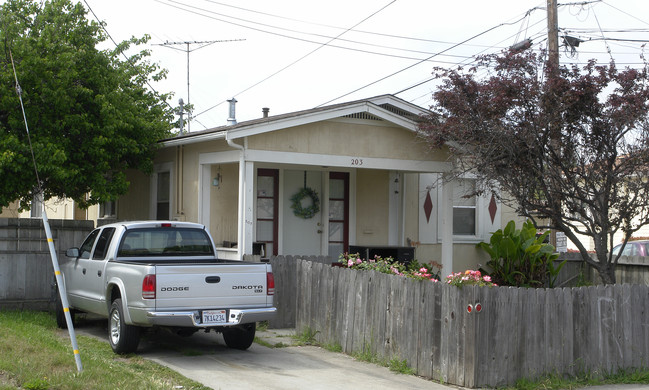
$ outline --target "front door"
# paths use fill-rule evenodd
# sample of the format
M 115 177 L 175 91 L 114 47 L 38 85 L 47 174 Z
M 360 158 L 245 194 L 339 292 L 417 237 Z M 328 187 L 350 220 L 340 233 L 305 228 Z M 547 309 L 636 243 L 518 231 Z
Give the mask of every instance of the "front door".
M 286 255 L 322 255 L 323 222 L 322 217 L 323 188 L 322 181 L 323 173 L 319 171 L 284 170 L 283 199 L 284 204 L 283 211 L 283 248 L 282 253 Z M 313 195 L 317 196 L 317 208 L 313 207 Z

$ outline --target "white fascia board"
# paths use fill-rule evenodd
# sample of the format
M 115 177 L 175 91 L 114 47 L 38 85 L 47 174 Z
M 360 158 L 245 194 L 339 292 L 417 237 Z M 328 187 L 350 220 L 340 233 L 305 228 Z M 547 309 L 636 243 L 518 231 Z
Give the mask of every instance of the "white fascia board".
M 224 139 L 227 131 L 223 130 L 224 131 L 211 132 L 204 134 L 200 134 L 192 135 L 188 137 L 176 138 L 170 139 L 162 142 L 162 147 L 167 147 L 183 145 L 208 141 L 220 139 Z
M 367 112 L 387 121 L 414 131 L 416 131 L 417 126 L 415 122 L 402 117 L 371 103 L 365 102 L 361 102 L 352 105 L 335 108 L 328 110 L 303 114 L 295 117 L 286 118 L 235 129 L 228 132 L 229 139 L 235 139 L 288 128 L 342 117 L 361 112 Z
M 372 99 L 369 99 L 371 103 L 378 105 L 385 104 L 389 104 L 406 111 L 412 112 L 413 114 L 422 115 L 430 114 L 430 111 L 417 105 L 408 102 L 400 99 L 396 99 L 390 96 L 380 96 Z
M 213 152 L 203 153 L 199 154 L 199 165 L 210 164 L 219 164 L 236 162 L 240 161 L 240 150 L 232 150 L 228 151 Z
M 403 117 L 378 106 L 372 105 L 368 105 L 368 112 L 380 118 L 392 123 L 410 130 L 416 132 L 418 127 L 416 122 Z
M 397 159 L 377 158 L 354 156 L 320 154 L 277 152 L 272 151 L 252 150 L 248 149 L 245 160 L 250 161 L 269 163 L 311 166 L 337 167 L 364 169 L 377 169 L 416 172 L 450 172 L 452 168 L 451 162 L 437 161 L 403 160 Z

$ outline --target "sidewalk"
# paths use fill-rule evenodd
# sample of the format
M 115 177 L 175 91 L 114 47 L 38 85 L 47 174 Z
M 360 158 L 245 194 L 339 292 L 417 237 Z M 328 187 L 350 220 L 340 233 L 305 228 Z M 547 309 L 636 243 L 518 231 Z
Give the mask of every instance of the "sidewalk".
M 295 338 L 296 333 L 295 329 L 268 329 L 263 331 L 257 331 L 256 337 L 271 346 L 293 346 L 299 343 Z M 622 384 L 618 385 L 611 385 L 589 386 L 580 388 L 578 389 L 591 390 L 649 390 L 649 384 Z M 432 387 L 431 388 L 450 390 L 448 389 L 466 389 L 461 387 L 448 385 L 443 385 L 433 381 L 428 381 Z

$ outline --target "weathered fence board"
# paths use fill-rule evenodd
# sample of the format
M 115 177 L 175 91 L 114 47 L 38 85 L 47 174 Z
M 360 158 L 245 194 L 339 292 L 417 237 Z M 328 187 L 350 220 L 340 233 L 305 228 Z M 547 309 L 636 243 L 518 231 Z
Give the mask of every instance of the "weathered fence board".
M 509 385 L 522 378 L 534 378 L 548 373 L 571 375 L 582 372 L 602 373 L 637 367 L 646 367 L 649 346 L 649 286 L 626 285 L 547 289 L 457 287 L 365 271 L 358 271 L 301 261 L 291 264 L 298 273 L 298 288 L 312 290 L 301 292 L 296 306 L 298 331 L 307 326 L 318 332 L 318 341 L 329 344 L 340 344 L 346 353 L 369 352 L 384 360 L 396 359 L 405 360 L 420 375 L 461 386 L 476 387 Z M 480 313 L 474 310 L 477 303 L 483 305 Z M 471 314 L 466 310 L 469 304 L 474 306 Z

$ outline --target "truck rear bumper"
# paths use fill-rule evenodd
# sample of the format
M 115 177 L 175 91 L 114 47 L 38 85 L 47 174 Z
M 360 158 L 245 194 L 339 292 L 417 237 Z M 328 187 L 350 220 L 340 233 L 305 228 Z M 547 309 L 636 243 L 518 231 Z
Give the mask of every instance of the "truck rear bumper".
M 151 311 L 147 312 L 147 318 L 149 323 L 154 326 L 191 327 L 199 327 L 203 328 L 210 327 L 233 326 L 245 323 L 250 323 L 268 320 L 275 316 L 277 310 L 274 306 L 269 308 L 228 309 L 227 322 L 221 322 L 203 323 L 202 319 L 201 312 L 197 310 L 193 311 Z

